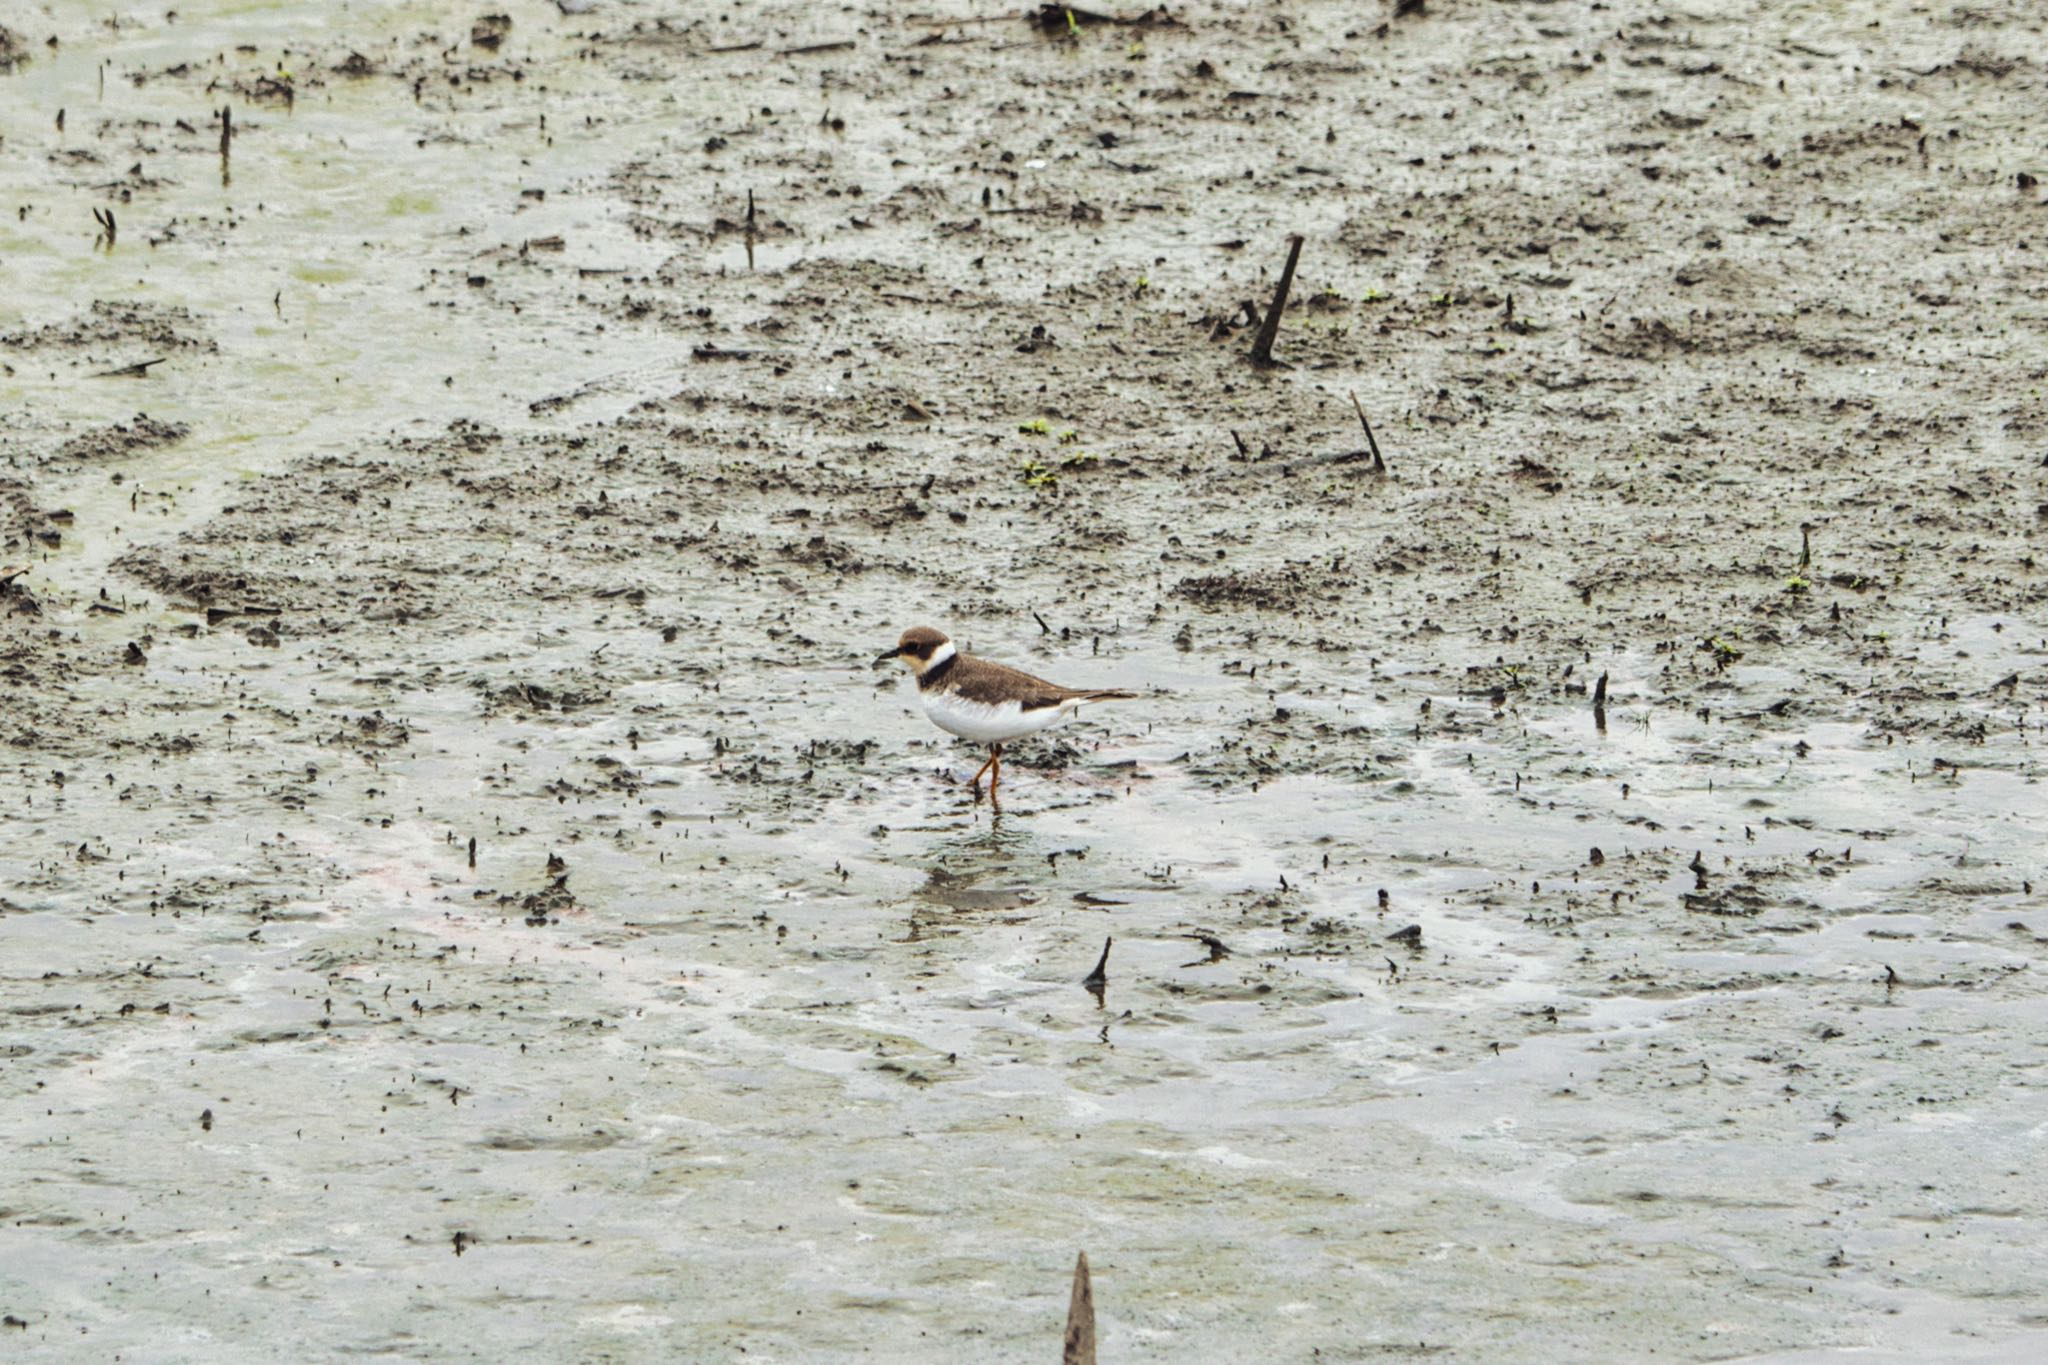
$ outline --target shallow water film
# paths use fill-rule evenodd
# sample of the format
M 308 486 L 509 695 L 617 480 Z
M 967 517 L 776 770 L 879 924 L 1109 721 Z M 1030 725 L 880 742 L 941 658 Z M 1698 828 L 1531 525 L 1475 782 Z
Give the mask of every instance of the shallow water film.
M 58 1360 L 1054 1361 L 1081 1251 L 1088 1254 L 1101 1361 L 2032 1360 L 2048 1355 L 2048 813 L 2039 744 L 2048 716 L 2048 244 L 2039 9 L 2025 4 L 1219 3 L 1072 11 L 608 0 L 203 0 L 158 7 L 0 0 L 0 1351 Z M 1006 749 L 1000 813 L 968 786 L 986 752 L 934 729 L 887 649 L 913 624 L 1058 683 L 1136 692 Z

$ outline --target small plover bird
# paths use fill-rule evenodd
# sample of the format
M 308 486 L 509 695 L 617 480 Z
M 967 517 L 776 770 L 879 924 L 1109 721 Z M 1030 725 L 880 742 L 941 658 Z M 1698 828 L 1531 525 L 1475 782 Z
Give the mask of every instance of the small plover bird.
M 1003 743 L 1050 727 L 1072 716 L 1084 702 L 1134 698 L 1138 694 L 1120 689 L 1079 689 L 1055 684 L 1001 664 L 961 653 L 945 634 L 928 627 L 913 627 L 903 633 L 896 647 L 879 656 L 876 663 L 900 657 L 916 677 L 924 712 L 935 725 L 957 736 L 990 746 L 990 756 L 970 781 L 977 801 L 980 797 L 979 779 L 983 771 L 990 773 L 989 800 L 999 809 L 997 794 Z

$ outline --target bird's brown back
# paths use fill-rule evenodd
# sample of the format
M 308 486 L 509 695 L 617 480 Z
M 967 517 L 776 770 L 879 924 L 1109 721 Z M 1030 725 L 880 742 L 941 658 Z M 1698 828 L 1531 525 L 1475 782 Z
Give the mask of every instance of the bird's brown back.
M 999 663 L 958 652 L 943 670 L 934 670 L 919 681 L 921 688 L 945 687 L 971 702 L 993 705 L 1016 700 L 1028 711 L 1053 706 L 1072 699 L 1101 700 L 1133 698 L 1136 694 L 1114 689 L 1086 689 L 1063 686 Z

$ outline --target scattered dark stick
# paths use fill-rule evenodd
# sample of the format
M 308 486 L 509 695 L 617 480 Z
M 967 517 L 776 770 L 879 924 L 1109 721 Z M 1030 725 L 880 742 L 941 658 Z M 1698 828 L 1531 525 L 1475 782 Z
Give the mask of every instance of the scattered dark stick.
M 1597 730 L 1604 732 L 1606 728 L 1606 706 L 1608 674 L 1603 671 L 1596 683 L 1593 695 L 1593 707 L 1596 726 Z
M 146 378 L 150 367 L 163 363 L 163 358 L 155 358 L 115 369 L 94 374 L 90 377 L 121 377 Z
M 1107 984 L 1106 966 L 1113 938 L 1107 937 L 1100 957 L 1095 967 L 1082 983 L 1088 989 L 1098 991 Z
M 1177 22 L 1160 7 L 1133 17 L 1126 17 L 1096 12 L 1068 4 L 1042 3 L 1035 12 L 1027 14 L 1027 21 L 1048 32 L 1065 33 L 1081 26 L 1096 24 L 1136 27 L 1172 27 Z
M 232 132 L 232 122 L 231 107 L 224 106 L 220 113 L 221 125 L 220 154 L 224 160 L 229 157 Z
M 468 840 L 467 855 L 468 867 L 474 869 L 477 864 L 477 839 L 472 835 Z
M 1245 443 L 1236 430 L 1232 429 L 1230 433 L 1240 456 L 1245 459 L 1250 459 L 1250 453 Z
M 1041 615 L 1033 609 L 1032 614 L 1034 619 L 1040 627 L 1042 635 L 1047 635 L 1051 634 L 1049 626 Z
M 1271 304 L 1264 319 L 1258 336 L 1250 352 L 1250 358 L 1254 364 L 1263 367 L 1274 367 L 1276 363 L 1271 355 L 1280 319 L 1284 311 L 1304 239 L 1299 233 L 1289 237 L 1290 250 Z
M 1364 430 L 1373 459 L 1375 473 L 1386 474 L 1387 467 L 1382 457 L 1372 430 L 1356 394 L 1353 390 L 1349 395 Z
M 1180 964 L 1185 968 L 1212 964 L 1223 960 L 1229 953 L 1227 946 L 1218 938 L 1210 933 L 1198 931 L 1181 936 L 1195 940 L 1207 948 L 1209 954 L 1206 958 Z
M 713 54 L 731 53 L 757 50 L 765 45 L 760 41 L 756 41 L 711 47 L 705 50 Z
M 1069 1313 L 1065 1331 L 1062 1365 L 1097 1365 L 1095 1320 L 1091 1276 L 1086 1256 L 1083 1252 L 1078 1255 L 1073 1277 Z
M 830 51 L 849 50 L 855 48 L 855 43 L 851 40 L 834 41 L 817 43 L 789 48 L 780 50 L 779 55 L 790 56 Z
M 1809 567 L 1811 562 L 1810 535 L 1810 524 L 1801 524 L 1802 545 L 1799 563 L 1799 567 L 1803 570 Z
M 109 251 L 116 242 L 118 231 L 115 215 L 111 209 L 103 210 L 95 206 L 92 211 L 95 220 L 101 228 L 101 237 Z

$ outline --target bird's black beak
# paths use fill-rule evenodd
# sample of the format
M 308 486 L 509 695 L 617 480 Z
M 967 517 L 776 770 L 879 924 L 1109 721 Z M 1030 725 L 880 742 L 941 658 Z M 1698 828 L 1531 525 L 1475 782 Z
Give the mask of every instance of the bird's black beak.
M 888 651 L 878 656 L 873 662 L 879 664 L 898 657 L 902 654 L 902 650 L 900 646 Z

